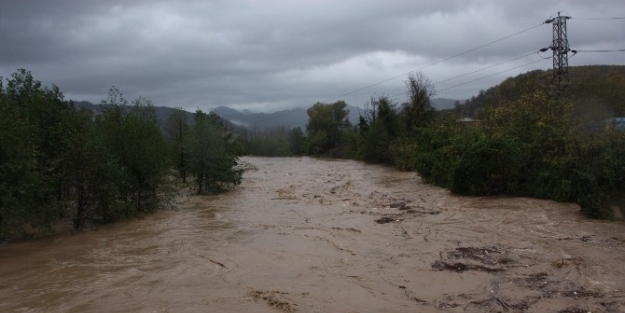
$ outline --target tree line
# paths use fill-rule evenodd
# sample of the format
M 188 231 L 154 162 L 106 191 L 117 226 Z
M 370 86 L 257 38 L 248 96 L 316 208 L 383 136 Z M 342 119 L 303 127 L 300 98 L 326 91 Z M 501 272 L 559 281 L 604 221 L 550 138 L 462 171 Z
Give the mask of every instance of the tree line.
M 5 87 L 0 77 L 0 240 L 24 235 L 27 229 L 45 229 L 58 222 L 70 222 L 76 230 L 88 225 L 106 223 L 151 212 L 157 209 L 171 206 L 173 197 L 181 190 L 181 182 L 187 182 L 199 193 L 217 192 L 240 184 L 242 172 L 234 168 L 240 151 L 236 137 L 224 129 L 221 119 L 214 114 L 197 111 L 193 121 L 188 121 L 184 111 L 178 108 L 161 127 L 150 100 L 140 97 L 129 102 L 117 88 L 111 88 L 108 97 L 103 103 L 105 109 L 99 114 L 74 108 L 72 101 L 65 101 L 62 93 L 57 86 L 45 87 L 28 71 L 21 69 L 7 78 Z
M 318 103 L 308 109 L 309 120 L 299 153 L 315 156 L 352 158 L 371 163 L 387 164 L 403 170 L 417 171 L 427 182 L 450 189 L 454 194 L 469 195 L 501 195 L 524 196 L 576 202 L 587 216 L 595 218 L 613 218 L 612 204 L 625 204 L 625 142 L 625 130 L 605 123 L 606 118 L 612 118 L 619 113 L 624 98 L 610 92 L 609 97 L 617 97 L 618 103 L 603 103 L 613 110 L 598 116 L 595 109 L 571 95 L 574 87 L 578 94 L 590 88 L 577 81 L 559 86 L 551 85 L 551 73 L 542 71 L 521 75 L 521 79 L 511 79 L 467 102 L 465 106 L 457 105 L 455 109 L 435 112 L 430 101 L 435 91 L 429 79 L 420 73 L 409 76 L 406 82 L 409 101 L 398 105 L 389 97 L 372 97 L 357 125 L 351 125 L 347 118 L 346 104 L 342 101 L 328 104 Z M 469 124 L 462 123 L 461 118 L 469 115 L 480 119 Z

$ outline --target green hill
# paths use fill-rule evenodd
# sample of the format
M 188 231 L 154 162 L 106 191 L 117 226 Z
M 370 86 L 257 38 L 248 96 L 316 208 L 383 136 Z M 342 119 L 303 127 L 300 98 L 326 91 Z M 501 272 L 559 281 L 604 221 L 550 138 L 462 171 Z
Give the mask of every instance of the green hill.
M 569 67 L 570 84 L 568 88 L 569 94 L 574 103 L 578 113 L 591 120 L 606 119 L 625 116 L 625 66 L 619 65 L 595 65 L 591 66 Z M 504 102 L 517 100 L 524 95 L 532 92 L 540 86 L 552 81 L 552 71 L 536 70 L 507 79 L 500 84 L 485 91 L 480 91 L 478 95 L 469 99 L 455 110 L 465 116 L 481 119 L 484 115 L 484 110 L 490 107 L 495 107 Z

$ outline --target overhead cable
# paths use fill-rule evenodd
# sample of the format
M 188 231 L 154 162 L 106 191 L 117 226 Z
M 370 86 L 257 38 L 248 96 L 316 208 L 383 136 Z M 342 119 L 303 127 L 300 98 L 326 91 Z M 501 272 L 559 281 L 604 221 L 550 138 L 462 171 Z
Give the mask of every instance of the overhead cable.
M 610 52 L 625 52 L 625 49 L 613 49 L 595 50 L 582 50 L 576 49 L 578 50 L 573 50 L 571 51 L 580 52 L 597 52 L 601 53 Z
M 524 58 L 528 56 L 536 54 L 536 52 L 532 52 L 530 53 L 516 57 L 512 59 L 494 64 L 486 67 L 453 77 L 434 83 L 433 85 L 435 85 L 452 80 L 470 75 L 476 73 L 483 71 L 487 69 L 491 68 L 511 62 L 520 59 Z
M 399 78 L 404 77 L 409 74 L 450 60 L 491 45 L 502 41 L 509 38 L 516 36 L 534 29 L 539 27 L 545 24 L 543 21 L 542 23 L 511 34 L 500 38 L 479 46 L 470 49 L 447 57 L 443 59 L 427 64 L 426 65 L 416 69 L 394 77 L 389 78 L 384 80 L 340 95 L 332 98 L 327 99 L 322 102 L 327 102 L 359 92 L 395 79 Z
M 547 58 L 544 58 L 511 68 L 498 72 L 484 76 L 465 82 L 449 87 L 443 89 L 437 90 L 440 91 L 445 91 L 451 89 L 471 83 L 477 81 L 487 78 L 491 77 L 507 72 L 520 68 L 540 62 L 546 60 L 553 58 L 551 57 Z M 404 92 L 397 94 L 390 97 L 393 98 L 406 94 L 406 92 Z M 452 79 L 448 79 L 443 81 L 441 81 L 433 84 L 431 85 L 435 85 Z M 463 76 L 467 76 L 465 75 L 460 75 L 459 77 Z M 534 54 L 533 52 L 529 55 Z M 492 66 L 491 66 L 487 68 L 494 67 Z M 507 62 L 501 62 L 503 63 L 501 64 L 505 63 Z M 479 71 L 483 70 L 482 68 L 481 70 L 477 70 Z
M 581 20 L 625 20 L 625 17 L 589 17 L 591 18 L 583 17 L 582 18 L 576 17 L 572 17 L 572 19 Z
M 541 57 L 541 59 L 531 62 L 515 67 L 502 71 L 489 75 L 480 77 L 473 80 L 469 81 L 453 86 L 439 90 L 439 91 L 443 91 L 455 88 L 464 85 L 483 79 L 498 75 L 506 72 L 510 71 L 530 65 L 546 60 L 551 58 L 543 59 Z

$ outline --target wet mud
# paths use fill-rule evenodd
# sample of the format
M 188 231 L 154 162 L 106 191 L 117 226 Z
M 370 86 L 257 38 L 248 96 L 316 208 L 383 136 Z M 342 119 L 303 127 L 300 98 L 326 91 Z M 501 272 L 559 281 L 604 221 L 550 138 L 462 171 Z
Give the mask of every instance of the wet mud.
M 250 169 L 245 173 L 242 185 L 235 191 L 219 196 L 189 197 L 178 209 L 81 233 L 0 245 L 0 312 L 420 312 L 625 312 L 625 223 L 621 221 L 594 221 L 581 216 L 577 205 L 523 198 L 477 198 L 452 196 L 447 190 L 423 184 L 417 174 L 351 161 L 323 160 L 307 158 L 244 158 Z

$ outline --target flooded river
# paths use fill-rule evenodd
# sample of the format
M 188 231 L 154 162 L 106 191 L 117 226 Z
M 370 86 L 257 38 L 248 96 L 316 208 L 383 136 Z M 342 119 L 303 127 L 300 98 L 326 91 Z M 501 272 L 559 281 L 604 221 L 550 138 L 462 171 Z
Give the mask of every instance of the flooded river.
M 524 198 L 476 198 L 452 196 L 446 190 L 421 183 L 417 174 L 351 161 L 322 160 L 307 158 L 243 158 L 257 168 L 246 172 L 242 185 L 232 192 L 220 196 L 190 197 L 176 209 L 82 233 L 0 245 L 0 312 L 504 312 L 625 312 L 625 223 L 589 220 L 581 216 L 576 205 Z

